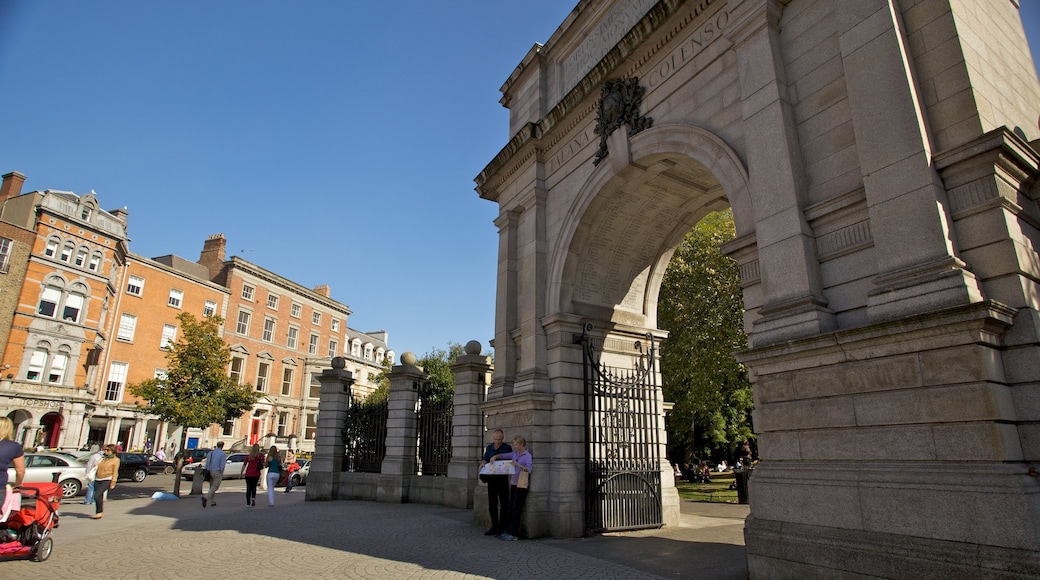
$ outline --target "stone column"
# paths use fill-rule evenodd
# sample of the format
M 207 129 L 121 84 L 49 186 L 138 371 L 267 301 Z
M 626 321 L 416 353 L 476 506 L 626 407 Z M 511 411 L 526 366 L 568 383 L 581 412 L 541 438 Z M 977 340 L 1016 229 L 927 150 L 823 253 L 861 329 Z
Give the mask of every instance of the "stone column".
M 837 10 L 840 48 L 852 122 L 867 201 L 878 272 L 868 299 L 868 316 L 874 323 L 982 300 L 976 278 L 956 255 L 944 187 L 932 163 L 932 146 L 897 9 L 890 0 L 862 0 Z
M 325 370 L 318 378 L 321 385 L 314 454 L 306 488 L 306 501 L 338 499 L 338 486 L 340 474 L 345 470 L 345 443 L 343 431 L 347 412 L 351 404 L 353 377 L 349 371 L 344 370 L 345 360 L 341 357 L 333 357 L 332 362 L 332 369 Z
M 413 352 L 404 352 L 401 357 L 402 364 L 394 366 L 390 375 L 390 390 L 388 404 L 386 447 L 386 454 L 382 464 L 377 491 L 377 501 L 397 503 L 406 501 L 408 497 L 408 479 L 416 474 L 417 460 L 417 420 L 415 410 L 424 373 L 422 368 L 416 366 L 416 358 Z
M 465 354 L 459 357 L 452 368 L 455 378 L 454 409 L 452 427 L 452 456 L 448 466 L 449 487 L 446 491 L 446 503 L 455 507 L 473 508 L 480 458 L 482 454 L 484 425 L 481 405 L 486 399 L 488 377 L 493 369 L 489 357 L 480 354 L 481 344 L 476 341 L 471 341 L 465 345 Z
M 517 226 L 520 214 L 512 210 L 506 210 L 494 221 L 499 230 L 498 280 L 496 301 L 499 306 L 496 311 L 494 346 L 498 363 L 496 367 L 489 398 L 497 398 L 512 395 L 517 371 L 518 348 L 513 339 L 513 332 L 518 329 L 517 315 L 518 269 L 517 262 Z
M 540 180 L 535 180 L 534 184 L 519 197 L 517 202 L 523 209 L 516 228 L 519 241 L 517 247 L 517 272 L 522 282 L 515 303 L 519 335 L 515 338 L 519 352 L 519 360 L 513 394 L 529 392 L 550 392 L 547 369 L 546 338 L 541 319 L 545 316 L 545 292 L 537 290 L 544 288 L 546 283 L 547 267 L 545 224 L 546 220 L 546 192 Z
M 736 4 L 731 11 L 732 26 L 726 33 L 734 43 L 737 56 L 751 193 L 755 199 L 753 210 L 764 300 L 751 339 L 757 344 L 769 344 L 834 330 L 837 324 L 823 294 L 814 236 L 801 209 L 807 204 L 806 182 L 796 121 L 792 107 L 781 51 L 778 24 L 783 9 L 780 0 L 745 0 Z

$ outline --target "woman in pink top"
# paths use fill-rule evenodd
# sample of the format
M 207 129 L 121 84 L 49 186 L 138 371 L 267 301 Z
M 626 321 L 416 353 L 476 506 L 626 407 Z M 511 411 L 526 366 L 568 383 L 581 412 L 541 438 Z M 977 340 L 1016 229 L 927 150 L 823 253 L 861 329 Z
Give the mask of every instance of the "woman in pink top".
M 261 475 L 262 465 L 264 457 L 258 444 L 253 444 L 243 466 L 243 473 L 246 483 L 246 501 L 247 507 L 255 507 L 255 501 L 257 485 Z

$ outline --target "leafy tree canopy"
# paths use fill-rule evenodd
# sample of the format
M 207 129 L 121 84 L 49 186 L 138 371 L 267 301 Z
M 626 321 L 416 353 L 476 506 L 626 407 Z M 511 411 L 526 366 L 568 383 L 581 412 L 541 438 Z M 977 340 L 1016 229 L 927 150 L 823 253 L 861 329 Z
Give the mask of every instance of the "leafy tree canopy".
M 166 375 L 129 385 L 129 392 L 145 400 L 144 411 L 183 427 L 180 448 L 184 450 L 188 428 L 206 428 L 215 423 L 221 423 L 240 416 L 255 404 L 259 396 L 250 384 L 239 385 L 227 374 L 230 358 L 230 350 L 220 334 L 222 319 L 216 316 L 199 320 L 189 313 L 183 312 L 176 317 L 180 323 L 180 338 L 168 350 L 166 357 L 168 362 Z M 175 479 L 174 493 L 179 495 L 180 477 Z
M 204 428 L 239 416 L 254 405 L 259 395 L 249 384 L 239 385 L 227 373 L 230 360 L 230 350 L 219 333 L 221 318 L 216 316 L 199 320 L 189 313 L 184 312 L 177 316 L 180 323 L 180 339 L 170 347 L 166 357 L 168 362 L 166 375 L 133 384 L 128 387 L 132 394 L 145 400 L 144 410 L 165 420 L 189 428 Z
M 437 399 L 450 398 L 454 395 L 454 373 L 451 368 L 457 361 L 458 357 L 465 354 L 464 348 L 460 343 L 450 342 L 447 350 L 435 348 L 417 360 L 417 365 L 423 369 L 427 377 L 426 390 Z
M 692 457 L 728 459 L 739 443 L 753 437 L 750 422 L 753 403 L 750 383 L 746 369 L 735 360 L 733 352 L 747 348 L 748 343 L 743 328 L 743 305 L 736 262 L 722 254 L 720 246 L 736 236 L 731 210 L 709 214 L 689 233 L 674 254 L 664 276 L 658 302 L 658 318 L 660 327 L 669 331 L 669 337 L 660 350 L 663 387 L 665 399 L 674 402 L 668 428 L 672 460 L 689 461 Z

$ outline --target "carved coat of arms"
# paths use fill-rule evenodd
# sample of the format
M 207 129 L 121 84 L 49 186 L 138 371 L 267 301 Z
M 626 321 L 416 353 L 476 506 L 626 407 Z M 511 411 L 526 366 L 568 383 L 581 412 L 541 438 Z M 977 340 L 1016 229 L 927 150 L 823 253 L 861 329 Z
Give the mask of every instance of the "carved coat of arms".
M 607 145 L 607 137 L 623 125 L 628 125 L 628 135 L 632 136 L 652 126 L 652 118 L 640 115 L 639 110 L 645 91 L 645 87 L 639 86 L 638 77 L 627 79 L 619 79 L 607 81 L 603 87 L 599 104 L 599 111 L 595 133 L 600 135 L 600 145 L 593 162 L 597 166 L 609 153 Z

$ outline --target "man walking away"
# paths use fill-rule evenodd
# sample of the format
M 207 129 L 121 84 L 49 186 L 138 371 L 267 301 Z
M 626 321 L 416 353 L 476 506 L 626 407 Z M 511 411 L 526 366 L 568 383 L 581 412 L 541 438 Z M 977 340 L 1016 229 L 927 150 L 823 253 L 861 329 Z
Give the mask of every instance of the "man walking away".
M 222 482 L 224 469 L 227 461 L 227 455 L 223 450 L 224 444 L 222 441 L 217 443 L 217 447 L 208 453 L 203 468 L 209 472 L 210 478 L 210 485 L 207 495 L 202 498 L 202 505 L 204 508 L 211 503 L 215 507 L 214 495 Z

